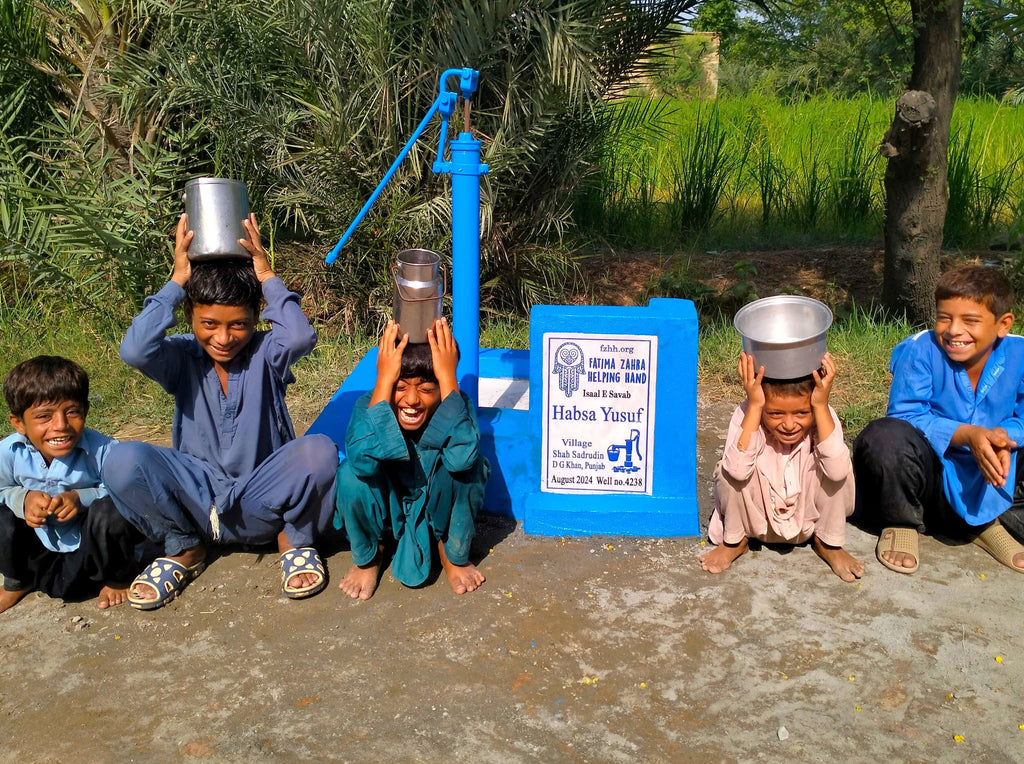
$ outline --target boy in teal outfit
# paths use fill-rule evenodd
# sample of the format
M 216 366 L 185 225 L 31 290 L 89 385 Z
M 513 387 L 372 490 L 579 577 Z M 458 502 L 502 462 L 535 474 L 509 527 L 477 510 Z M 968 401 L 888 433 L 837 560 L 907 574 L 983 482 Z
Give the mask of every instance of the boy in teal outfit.
M 435 543 L 442 567 L 456 594 L 474 591 L 485 581 L 483 574 L 469 561 L 470 545 L 475 533 L 475 518 L 482 504 L 489 466 L 479 451 L 480 435 L 472 400 L 459 391 L 456 376 L 458 348 L 446 322 L 439 318 L 427 333 L 428 343 L 410 344 L 406 333 L 399 341 L 399 325 L 390 320 L 379 344 L 376 387 L 357 401 L 346 434 L 347 458 L 338 469 L 335 526 L 343 526 L 351 544 L 353 565 L 339 585 L 351 598 L 369 600 L 377 586 L 382 566 L 384 533 L 387 526 L 398 544 L 391 565 L 394 576 L 407 587 L 423 584 L 431 570 Z

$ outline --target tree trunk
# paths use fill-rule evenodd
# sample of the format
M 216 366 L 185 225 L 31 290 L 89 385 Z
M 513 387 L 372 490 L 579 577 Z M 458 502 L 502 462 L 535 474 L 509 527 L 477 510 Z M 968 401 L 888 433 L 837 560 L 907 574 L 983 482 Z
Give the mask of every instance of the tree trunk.
M 909 320 L 916 324 L 930 322 L 934 308 L 934 287 L 940 272 L 939 260 L 947 202 L 947 157 L 951 118 L 959 81 L 961 61 L 960 35 L 963 0 L 911 0 L 911 6 L 917 33 L 914 46 L 914 61 L 909 90 L 897 101 L 896 114 L 880 148 L 888 160 L 884 183 L 886 197 L 884 278 L 882 299 L 885 306 L 895 312 L 905 312 Z

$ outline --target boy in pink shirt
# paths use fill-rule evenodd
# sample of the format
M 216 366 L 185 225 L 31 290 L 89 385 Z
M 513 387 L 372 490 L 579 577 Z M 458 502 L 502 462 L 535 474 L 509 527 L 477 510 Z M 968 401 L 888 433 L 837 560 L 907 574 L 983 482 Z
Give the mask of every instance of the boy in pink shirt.
M 703 569 L 714 574 L 723 571 L 748 550 L 749 538 L 768 543 L 800 544 L 810 540 L 815 551 L 841 579 L 850 582 L 862 576 L 865 565 L 843 549 L 846 519 L 854 509 L 855 488 L 850 453 L 843 440 L 841 426 L 828 401 L 837 368 L 830 354 L 825 353 L 821 370 L 796 380 L 766 380 L 763 365 L 755 372 L 753 357 L 743 352 L 737 365 L 747 397 L 733 414 L 723 455 L 714 473 L 715 508 L 709 523 L 709 538 L 717 547 L 699 558 Z

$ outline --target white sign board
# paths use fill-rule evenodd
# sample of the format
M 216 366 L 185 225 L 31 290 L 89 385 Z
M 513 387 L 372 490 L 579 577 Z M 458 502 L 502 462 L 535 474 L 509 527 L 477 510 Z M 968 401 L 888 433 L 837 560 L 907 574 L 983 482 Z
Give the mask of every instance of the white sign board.
M 543 438 L 541 480 L 541 491 L 568 493 L 624 493 L 651 494 L 658 336 L 569 334 L 545 333 L 543 337 L 543 361 L 546 381 L 543 387 Z

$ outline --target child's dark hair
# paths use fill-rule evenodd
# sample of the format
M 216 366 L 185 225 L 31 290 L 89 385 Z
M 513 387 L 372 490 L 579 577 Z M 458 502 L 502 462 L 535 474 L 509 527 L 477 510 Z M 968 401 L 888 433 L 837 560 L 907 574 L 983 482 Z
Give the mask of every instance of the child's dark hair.
M 244 258 L 228 258 L 207 261 L 193 262 L 191 266 L 191 274 L 185 286 L 185 297 L 183 308 L 186 319 L 191 321 L 194 305 L 218 305 L 241 306 L 251 309 L 255 318 L 259 313 L 260 302 L 262 297 L 262 287 L 256 276 L 251 260 Z
M 813 376 L 808 375 L 793 379 L 774 379 L 766 377 L 762 379 L 761 385 L 766 397 L 781 396 L 802 396 L 809 395 L 813 392 L 815 385 Z
M 998 318 L 1012 310 L 1015 297 L 1012 285 L 1001 269 L 995 267 L 972 264 L 958 267 L 946 272 L 940 276 L 935 289 L 935 302 L 953 298 L 964 298 L 983 305 Z
M 83 368 L 71 360 L 56 356 L 38 356 L 16 365 L 8 374 L 3 383 L 3 391 L 10 413 L 21 419 L 27 409 L 40 403 L 57 403 L 68 400 L 78 403 L 87 414 L 89 406 L 89 378 Z
M 405 379 L 419 378 L 423 381 L 438 383 L 434 369 L 431 351 L 429 343 L 408 343 L 403 351 L 400 374 L 400 378 Z M 457 359 L 462 356 L 456 345 Z

